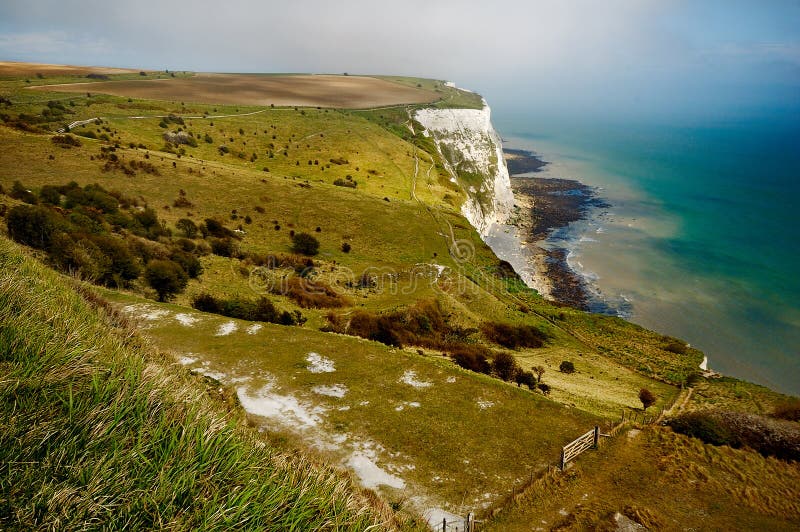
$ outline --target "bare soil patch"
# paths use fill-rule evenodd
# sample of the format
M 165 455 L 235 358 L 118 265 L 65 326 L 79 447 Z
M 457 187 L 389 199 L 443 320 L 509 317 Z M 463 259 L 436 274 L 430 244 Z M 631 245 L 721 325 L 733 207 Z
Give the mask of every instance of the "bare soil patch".
M 317 106 L 337 108 L 370 108 L 391 105 L 432 102 L 440 97 L 434 92 L 369 77 L 355 76 L 317 75 L 200 74 L 189 78 L 180 78 L 161 80 L 110 81 L 46 86 L 37 89 L 67 92 L 92 92 L 147 99 L 222 104 L 295 106 Z
M 12 61 L 0 61 L 0 76 L 21 76 L 34 75 L 38 73 L 45 75 L 83 75 L 91 73 L 102 74 L 124 74 L 138 71 L 129 69 L 102 67 L 78 66 L 41 63 L 16 62 Z

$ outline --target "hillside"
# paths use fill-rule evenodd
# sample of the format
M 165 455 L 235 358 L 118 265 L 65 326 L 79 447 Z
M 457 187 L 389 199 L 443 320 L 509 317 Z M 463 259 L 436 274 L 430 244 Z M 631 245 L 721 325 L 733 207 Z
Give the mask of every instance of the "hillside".
M 175 505 L 160 502 L 171 484 L 206 490 L 212 503 L 234 508 L 251 495 L 280 501 L 269 518 L 254 514 L 247 523 L 296 523 L 294 528 L 322 527 L 411 526 L 420 514 L 497 514 L 497 527 L 528 523 L 543 506 L 507 506 L 509 495 L 548 473 L 565 444 L 595 426 L 609 432 L 624 415 L 641 414 L 640 390 L 647 387 L 656 398 L 648 413 L 716 407 L 767 415 L 790 399 L 741 381 L 701 378 L 698 367 L 704 355 L 682 342 L 612 317 L 591 314 L 549 302 L 528 287 L 481 239 L 487 227 L 515 210 L 498 138 L 481 97 L 441 81 L 412 78 L 341 76 L 218 76 L 188 73 L 28 68 L 16 64 L 13 71 L 0 70 L 0 143 L 14 148 L 0 150 L 0 207 L 3 231 L 28 250 L 3 240 L 6 310 L 2 323 L 10 346 L 41 333 L 55 359 L 41 368 L 22 358 L 8 367 L 32 385 L 49 385 L 48 372 L 64 373 L 40 401 L 25 406 L 33 417 L 65 403 L 52 434 L 73 446 L 84 445 L 100 407 L 128 389 L 127 379 L 108 379 L 110 391 L 94 394 L 72 415 L 73 387 L 91 389 L 107 375 L 134 375 L 182 417 L 151 419 L 143 414 L 130 423 L 167 423 L 146 430 L 164 434 L 176 447 L 217 427 L 226 435 L 208 456 L 242 456 L 217 480 L 196 472 L 197 455 L 189 454 L 178 479 L 161 478 L 165 491 L 155 490 L 152 508 L 164 508 L 164 515 L 144 526 L 181 519 Z M 93 452 L 109 455 L 106 472 L 127 471 L 115 461 L 148 438 L 131 439 L 138 426 L 93 444 Z M 259 492 L 219 493 L 220 486 L 257 478 L 245 466 L 258 460 L 274 465 Z M 226 513 L 200 510 L 174 526 L 187 529 Z M 55 457 L 55 451 L 22 441 L 10 452 Z M 305 91 L 306 100 L 280 105 L 294 81 L 293 91 L 318 82 L 317 91 Z M 711 447 L 693 442 L 683 460 L 700 465 Z M 631 459 L 656 479 L 660 470 L 638 447 Z M 32 487 L 45 472 L 21 467 L 17 484 Z M 769 458 L 768 481 L 783 470 L 793 479 L 794 465 Z M 330 100 L 337 83 L 352 84 L 353 100 Z M 696 523 L 724 528 L 723 512 L 715 510 Z M 589 460 L 624 449 L 625 433 Z M 55 489 L 31 499 L 44 507 L 62 493 Z M 79 453 L 62 458 L 85 470 L 90 460 Z M 135 483 L 155 478 L 148 469 L 128 473 Z M 253 99 L 251 81 L 276 100 Z M 623 499 L 603 499 L 601 519 Z M 191 412 L 178 397 L 197 397 L 202 388 L 208 399 L 191 401 Z M 647 438 L 662 438 L 667 429 L 643 429 Z M 776 501 L 790 492 L 781 487 L 764 496 Z M 2 488 L 10 502 L 29 496 Z M 84 512 L 67 525 L 74 528 L 91 517 Z M 140 92 L 143 84 L 157 85 L 159 93 Z M 320 501 L 320 508 L 304 506 L 307 496 Z M 28 351 L 16 347 L 5 350 L 16 358 Z M 137 405 L 146 393 L 128 390 Z M 763 515 L 777 520 L 772 502 Z M 3 413 L 11 420 L 17 410 L 9 405 Z M 25 519 L 64 519 L 46 514 Z

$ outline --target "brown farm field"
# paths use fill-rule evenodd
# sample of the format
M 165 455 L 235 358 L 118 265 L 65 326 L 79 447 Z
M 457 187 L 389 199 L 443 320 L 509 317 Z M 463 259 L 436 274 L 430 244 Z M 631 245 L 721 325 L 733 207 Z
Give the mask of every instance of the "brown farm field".
M 83 75 L 92 73 L 109 75 L 110 74 L 128 74 L 136 71 L 131 69 L 104 67 L 93 67 L 51 64 L 45 63 L 33 63 L 9 61 L 0 61 L 0 76 L 23 76 L 39 74 L 55 76 L 70 75 Z
M 297 106 L 319 106 L 331 108 L 371 108 L 384 106 L 433 102 L 441 97 L 435 92 L 370 77 L 329 75 L 268 75 L 246 74 L 210 74 L 204 73 L 184 79 L 107 81 L 43 86 L 34 88 L 39 90 L 82 93 L 87 92 L 108 94 L 125 97 L 200 103 L 253 105 Z

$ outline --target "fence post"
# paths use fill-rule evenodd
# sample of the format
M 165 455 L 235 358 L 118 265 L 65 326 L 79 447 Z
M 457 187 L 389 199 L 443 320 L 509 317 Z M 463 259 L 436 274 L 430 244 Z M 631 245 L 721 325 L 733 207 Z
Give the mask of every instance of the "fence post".
M 596 450 L 598 448 L 599 440 L 599 426 L 595 426 L 594 429 L 594 439 L 593 446 Z
M 447 522 L 446 517 L 443 517 L 443 521 L 442 528 L 443 532 L 446 532 L 447 530 Z
M 561 471 L 564 471 L 565 467 L 565 455 L 564 448 L 562 447 L 560 463 L 560 467 Z

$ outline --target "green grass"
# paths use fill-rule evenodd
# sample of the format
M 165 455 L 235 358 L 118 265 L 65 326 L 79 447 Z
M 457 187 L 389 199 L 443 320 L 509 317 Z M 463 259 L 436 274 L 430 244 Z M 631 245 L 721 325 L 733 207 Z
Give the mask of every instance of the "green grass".
M 254 433 L 237 427 L 236 417 L 206 397 L 202 386 L 152 351 L 132 331 L 115 329 L 107 317 L 103 318 L 58 275 L 24 256 L 20 249 L 3 238 L 0 242 L 0 463 L 0 529 L 80 529 L 97 526 L 109 529 L 166 528 L 180 530 L 241 528 L 255 530 L 362 529 L 376 522 L 391 526 L 392 515 L 335 471 L 312 463 L 302 457 L 282 455 Z
M 250 323 L 202 313 L 175 305 L 162 305 L 108 291 L 108 297 L 134 316 L 141 315 L 145 334 L 160 347 L 187 361 L 190 369 L 217 377 L 222 383 L 240 387 L 239 394 L 254 395 L 267 384 L 275 397 L 297 399 L 308 412 L 316 412 L 322 420 L 315 427 L 305 427 L 290 414 L 255 419 L 262 425 L 297 445 L 319 449 L 326 461 L 346 464 L 352 453 L 363 442 L 374 442 L 385 451 L 378 453 L 378 465 L 396 473 L 408 484 L 405 490 L 382 489 L 391 502 L 400 502 L 413 495 L 419 508 L 440 505 L 467 512 L 505 494 L 506 489 L 557 460 L 562 445 L 602 420 L 577 409 L 569 409 L 540 395 L 494 379 L 461 370 L 443 357 L 393 349 L 375 342 L 303 328 L 264 324 L 254 335 L 247 332 Z M 306 358 L 313 351 L 334 362 L 334 373 L 309 373 Z M 343 398 L 328 397 L 313 393 L 313 386 L 346 385 L 347 391 Z M 406 371 L 413 371 L 417 380 L 431 384 L 419 389 L 401 381 Z M 238 329 L 226 336 L 215 336 L 221 325 L 234 322 Z M 175 317 L 179 314 L 195 318 L 193 326 L 182 325 Z
M 507 531 L 530 530 L 532 524 L 547 529 L 570 530 L 615 530 L 614 514 L 619 512 L 652 530 L 794 530 L 800 525 L 800 465 L 761 456 L 753 451 L 706 445 L 698 440 L 675 434 L 669 428 L 651 427 L 638 432 L 622 432 L 598 451 L 589 451 L 580 456 L 565 473 L 552 475 L 522 496 L 516 505 L 500 513 L 485 529 Z

